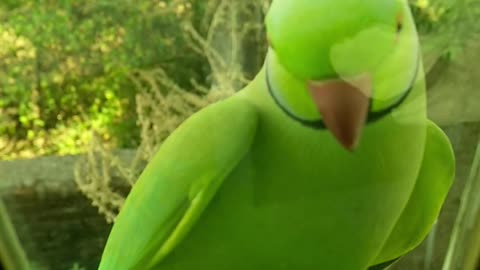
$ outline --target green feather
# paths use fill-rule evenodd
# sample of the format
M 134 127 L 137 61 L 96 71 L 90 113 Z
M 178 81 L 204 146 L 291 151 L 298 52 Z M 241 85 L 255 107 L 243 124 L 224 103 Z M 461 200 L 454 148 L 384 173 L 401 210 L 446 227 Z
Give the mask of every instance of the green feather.
M 390 235 L 381 252 L 376 259 L 378 263 L 387 261 L 403 255 L 410 251 L 422 242 L 427 235 L 436 220 L 438 216 L 442 205 L 448 193 L 454 178 L 455 166 L 453 151 L 447 137 L 440 128 L 433 123 L 429 121 L 425 151 L 421 169 L 418 176 L 414 190 L 411 195 L 408 203 Z
M 213 105 L 193 116 L 178 128 L 164 143 L 140 177 L 127 199 L 108 240 L 99 269 L 145 269 L 147 265 L 161 259 L 165 254 L 169 252 L 188 230 L 208 203 L 226 176 L 236 165 L 249 148 L 256 128 L 256 115 L 252 107 L 240 99 L 231 99 Z

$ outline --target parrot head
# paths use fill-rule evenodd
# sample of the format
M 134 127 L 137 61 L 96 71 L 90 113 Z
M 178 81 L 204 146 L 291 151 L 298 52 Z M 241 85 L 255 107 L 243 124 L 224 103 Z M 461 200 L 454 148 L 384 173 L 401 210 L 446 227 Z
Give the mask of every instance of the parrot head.
M 419 45 L 414 22 L 406 0 L 274 0 L 266 17 L 267 38 L 269 42 L 269 50 L 266 63 L 267 84 L 270 92 L 280 107 L 290 116 L 306 125 L 328 129 L 342 146 L 351 151 L 358 145 L 363 126 L 367 123 L 381 118 L 401 103 L 409 92 L 415 80 L 419 61 Z

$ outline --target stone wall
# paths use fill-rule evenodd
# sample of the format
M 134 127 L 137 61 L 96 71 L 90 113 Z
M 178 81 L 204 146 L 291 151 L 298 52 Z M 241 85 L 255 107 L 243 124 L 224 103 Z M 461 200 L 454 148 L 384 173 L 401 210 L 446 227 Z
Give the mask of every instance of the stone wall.
M 81 156 L 67 156 L 63 157 L 45 157 L 32 160 L 4 161 L 0 162 L 0 197 L 4 207 L 0 224 L 0 233 L 4 233 L 9 222 L 13 226 L 16 232 L 15 238 L 11 234 L 8 238 L 0 237 L 0 241 L 7 241 L 3 244 L 10 252 L 17 243 L 22 248 L 8 254 L 3 254 L 2 260 L 6 267 L 13 265 L 10 270 L 24 270 L 17 265 L 25 265 L 25 258 L 32 269 L 39 270 L 69 270 L 76 263 L 87 270 L 96 269 L 111 225 L 106 223 L 104 218 L 84 195 L 80 193 L 74 180 L 74 166 Z M 120 151 L 120 158 L 126 161 L 133 158 L 134 151 Z

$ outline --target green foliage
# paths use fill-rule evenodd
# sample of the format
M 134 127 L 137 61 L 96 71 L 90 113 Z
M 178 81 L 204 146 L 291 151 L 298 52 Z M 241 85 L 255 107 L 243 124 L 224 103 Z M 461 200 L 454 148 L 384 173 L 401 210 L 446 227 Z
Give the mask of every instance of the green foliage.
M 74 263 L 70 269 L 71 270 L 85 270 L 85 268 L 81 267 L 80 264 L 76 263 Z
M 443 56 L 450 59 L 456 57 L 468 43 L 472 40 L 478 39 L 480 35 L 480 23 L 477 22 L 480 17 L 480 1 L 476 0 L 410 0 L 411 4 L 420 34 L 424 37 L 425 42 L 424 47 L 434 47 Z
M 135 88 L 129 77 L 134 69 L 146 69 L 160 66 L 168 72 L 182 85 L 188 85 L 191 77 L 201 81 L 207 71 L 201 67 L 202 59 L 187 45 L 182 34 L 182 21 L 191 18 L 193 5 L 179 1 L 87 1 L 11 1 L 1 3 L 0 22 L 0 149 L 0 153 L 11 157 L 58 153 L 69 154 L 83 151 L 90 141 L 86 131 L 94 131 L 106 140 L 120 147 L 130 147 L 137 144 L 139 136 L 135 131 Z

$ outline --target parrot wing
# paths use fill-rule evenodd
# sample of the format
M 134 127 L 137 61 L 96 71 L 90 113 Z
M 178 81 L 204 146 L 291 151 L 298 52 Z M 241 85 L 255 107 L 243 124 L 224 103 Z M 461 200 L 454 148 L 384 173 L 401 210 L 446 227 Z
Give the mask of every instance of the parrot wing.
M 99 269 L 104 270 L 133 269 L 147 269 L 157 263 L 175 247 L 189 231 L 214 195 L 226 176 L 230 173 L 249 150 L 255 135 L 258 115 L 255 108 L 239 95 L 209 106 L 190 117 L 168 137 L 143 172 L 127 198 L 108 239 Z
M 455 161 L 453 151 L 450 143 L 447 137 L 440 128 L 430 121 L 428 121 L 427 130 L 427 136 L 424 157 L 417 181 L 408 203 L 407 204 L 389 237 L 373 264 L 377 264 L 397 258 L 407 253 L 420 244 L 427 235 L 439 215 L 442 205 L 447 195 L 454 178 L 455 172 Z

